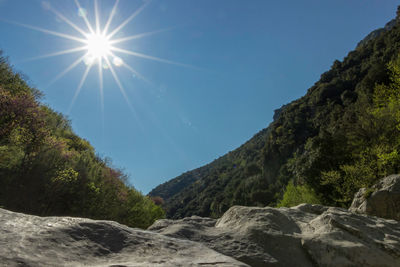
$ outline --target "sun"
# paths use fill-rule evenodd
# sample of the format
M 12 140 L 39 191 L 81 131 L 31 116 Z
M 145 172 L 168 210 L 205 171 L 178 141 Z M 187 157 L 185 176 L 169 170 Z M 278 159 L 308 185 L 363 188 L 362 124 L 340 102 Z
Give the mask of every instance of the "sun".
M 103 34 L 89 34 L 86 36 L 87 50 L 87 56 L 97 61 L 110 55 L 112 47 L 109 38 Z
M 86 24 L 86 28 L 82 28 L 51 6 L 50 2 L 46 1 L 41 2 L 44 8 L 52 12 L 60 19 L 76 30 L 80 34 L 72 35 L 54 31 L 30 25 L 12 22 L 11 23 L 34 30 L 66 39 L 76 41 L 80 45 L 70 49 L 59 51 L 45 55 L 32 58 L 31 59 L 39 59 L 75 53 L 83 53 L 80 57 L 52 80 L 50 84 L 55 82 L 77 66 L 83 62 L 86 66 L 81 79 L 76 89 L 68 111 L 69 113 L 85 82 L 92 68 L 96 65 L 98 70 L 100 96 L 102 113 L 104 112 L 103 87 L 103 72 L 107 70 L 110 72 L 131 110 L 135 110 L 134 109 L 117 74 L 116 68 L 123 67 L 130 71 L 136 77 L 145 81 L 149 81 L 144 76 L 137 72 L 133 67 L 129 65 L 120 57 L 116 54 L 120 53 L 149 60 L 170 64 L 193 68 L 193 66 L 172 61 L 161 58 L 148 55 L 135 51 L 123 49 L 117 46 L 118 44 L 132 40 L 141 38 L 169 30 L 172 28 L 140 33 L 135 35 L 119 38 L 114 38 L 125 26 L 141 13 L 144 8 L 152 1 L 148 0 L 143 0 L 142 5 L 120 24 L 112 29 L 111 25 L 117 11 L 120 0 L 115 0 L 111 11 L 106 22 L 102 24 L 99 8 L 99 0 L 93 0 L 94 6 L 93 10 L 94 14 L 90 22 L 89 12 L 81 6 L 79 0 L 74 0 L 78 12 L 78 16 L 82 18 Z

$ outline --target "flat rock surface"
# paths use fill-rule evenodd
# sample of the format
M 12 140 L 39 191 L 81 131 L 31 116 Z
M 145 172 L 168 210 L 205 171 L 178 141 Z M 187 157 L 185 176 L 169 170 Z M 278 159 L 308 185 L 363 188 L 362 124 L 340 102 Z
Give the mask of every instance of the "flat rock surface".
M 201 244 L 186 240 L 169 237 L 153 232 L 130 228 L 112 221 L 97 221 L 88 219 L 65 217 L 40 217 L 22 214 L 0 209 L 0 266 L 112 266 L 116 267 L 131 266 L 247 266 L 246 264 L 239 262 L 232 258 L 221 254 Z
M 185 218 L 180 220 L 159 220 L 148 229 L 168 236 L 195 241 L 203 244 L 221 253 L 235 258 L 252 266 L 400 266 L 400 222 L 352 213 L 344 209 L 307 204 L 303 204 L 293 208 L 272 208 L 246 207 L 236 206 L 231 208 L 218 220 L 196 217 Z

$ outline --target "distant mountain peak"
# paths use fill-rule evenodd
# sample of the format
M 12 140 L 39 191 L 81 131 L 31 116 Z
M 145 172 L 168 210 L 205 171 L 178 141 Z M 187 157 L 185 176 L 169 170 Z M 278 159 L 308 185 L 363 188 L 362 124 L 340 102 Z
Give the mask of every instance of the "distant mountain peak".
M 362 40 L 357 44 L 357 48 L 366 44 L 371 40 L 375 39 L 376 38 L 381 35 L 381 34 L 390 30 L 396 25 L 397 25 L 399 21 L 399 17 L 397 16 L 396 18 L 390 21 L 383 27 L 373 31 L 369 34 Z M 398 12 L 399 15 L 399 9 L 397 12 Z

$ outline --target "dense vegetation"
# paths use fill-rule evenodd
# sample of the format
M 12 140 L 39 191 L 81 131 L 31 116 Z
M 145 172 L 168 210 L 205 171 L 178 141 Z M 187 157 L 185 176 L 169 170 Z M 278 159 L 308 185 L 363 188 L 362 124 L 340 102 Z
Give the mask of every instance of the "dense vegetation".
M 163 210 L 150 199 L 126 184 L 126 176 L 119 170 L 111 167 L 110 163 L 96 155 L 92 146 L 85 140 L 74 134 L 67 119 L 39 102 L 40 92 L 29 86 L 20 76 L 13 71 L 4 57 L 0 56 L 0 206 L 11 210 L 40 215 L 63 215 L 87 217 L 98 219 L 114 220 L 127 225 L 144 228 L 152 224 L 155 220 L 164 216 Z
M 368 187 L 378 179 L 388 174 L 398 172 L 400 147 L 400 63 L 397 59 L 400 49 L 400 27 L 398 18 L 386 28 L 375 32 L 359 44 L 357 48 L 346 56 L 343 61 L 336 60 L 330 70 L 321 75 L 321 79 L 311 87 L 305 96 L 286 105 L 276 111 L 273 122 L 242 146 L 209 164 L 196 170 L 184 174 L 154 189 L 149 195 L 164 197 L 168 217 L 178 218 L 195 214 L 203 216 L 219 216 L 233 205 L 293 205 L 302 201 L 306 201 L 345 207 L 349 205 L 355 191 L 361 187 Z

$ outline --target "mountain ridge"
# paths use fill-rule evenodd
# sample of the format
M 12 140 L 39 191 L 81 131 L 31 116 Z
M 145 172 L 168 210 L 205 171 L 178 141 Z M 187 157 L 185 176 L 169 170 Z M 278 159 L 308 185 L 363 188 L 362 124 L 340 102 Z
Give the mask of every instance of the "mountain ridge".
M 347 162 L 356 161 L 351 156 L 346 144 L 352 140 L 346 133 L 353 123 L 358 123 L 360 116 L 373 101 L 374 85 L 379 84 L 388 84 L 390 80 L 387 71 L 387 64 L 396 58 L 400 44 L 400 34 L 397 19 L 388 23 L 384 29 L 366 37 L 341 61 L 334 61 L 330 70 L 322 74 L 320 79 L 308 89 L 305 95 L 275 110 L 274 119 L 267 128 L 263 129 L 238 148 L 203 166 L 185 173 L 158 186 L 149 193 L 150 196 L 159 196 L 164 198 L 167 217 L 180 218 L 193 215 L 219 217 L 232 205 L 276 205 L 290 179 L 294 179 L 297 184 L 309 184 L 322 197 L 324 204 L 349 205 L 348 200 L 340 204 L 332 194 L 326 194 L 332 191 L 332 185 L 323 185 L 319 178 L 322 172 L 330 171 Z M 339 140 L 343 137 L 344 141 Z

